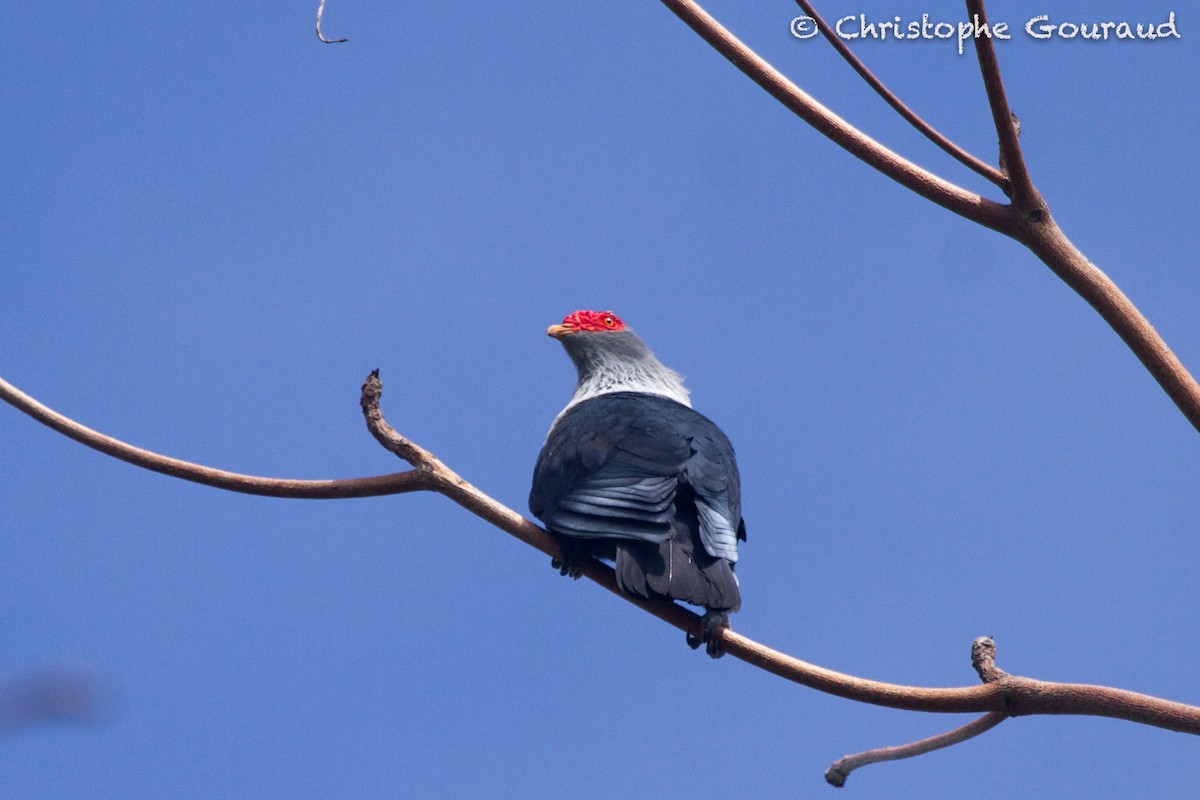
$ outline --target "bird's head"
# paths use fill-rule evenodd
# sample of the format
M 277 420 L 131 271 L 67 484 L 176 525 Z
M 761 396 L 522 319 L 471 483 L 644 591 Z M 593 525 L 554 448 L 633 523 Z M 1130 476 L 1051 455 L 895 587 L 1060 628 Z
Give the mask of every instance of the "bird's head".
M 688 393 L 682 384 L 682 377 L 660 363 L 637 335 L 614 312 L 580 310 L 567 315 L 560 324 L 549 326 L 547 334 L 561 342 L 578 371 L 579 381 L 573 403 L 607 392 L 628 391 L 662 395 L 689 406 Z
M 622 331 L 626 329 L 625 323 L 612 312 L 602 311 L 579 310 L 567 315 L 561 324 L 551 325 L 547 330 L 547 335 L 561 340 L 570 335 L 582 333 L 596 333 Z

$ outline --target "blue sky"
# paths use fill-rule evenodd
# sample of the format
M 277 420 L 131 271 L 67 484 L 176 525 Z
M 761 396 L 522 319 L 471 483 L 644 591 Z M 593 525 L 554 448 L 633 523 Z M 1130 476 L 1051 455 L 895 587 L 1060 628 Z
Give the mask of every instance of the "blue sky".
M 742 550 L 739 631 L 804 659 L 865 677 L 924 685 L 970 685 L 970 640 L 996 636 L 1002 669 L 1047 680 L 1097 682 L 1200 704 L 1195 675 L 1200 438 L 1106 325 L 1027 251 L 896 188 L 803 125 L 718 56 L 659 4 L 496 3 L 480 8 L 330 2 L 325 31 L 351 43 L 324 47 L 311 34 L 315 4 L 8 4 L 0 66 L 1 375 L 66 415 L 142 447 L 229 470 L 284 477 L 353 477 L 400 469 L 367 435 L 356 403 L 362 377 L 380 367 L 388 420 L 497 499 L 524 513 L 530 473 L 547 427 L 573 390 L 573 368 L 543 329 L 576 308 L 612 308 L 638 330 L 666 363 L 686 374 L 697 407 L 724 427 L 740 454 L 749 540 Z M 286 501 L 239 496 L 145 472 L 80 447 L 11 410 L 0 409 L 0 679 L 76 667 L 104 682 L 104 715 L 92 726 L 45 726 L 0 740 L 0 796 L 153 798 L 823 796 L 823 769 L 844 753 L 920 738 L 967 721 L 862 706 L 796 687 L 730 658 L 715 662 L 685 648 L 682 635 L 592 585 L 561 580 L 543 557 L 435 495 L 344 501 Z M 1019 32 L 998 50 L 1032 173 L 1066 234 L 1129 294 L 1191 369 L 1199 369 L 1197 16 L 1171 4 L 994 2 L 989 13 L 1018 30 L 1028 18 L 1162 22 L 1174 9 L 1181 39 L 1156 42 L 1036 41 Z M 843 793 L 858 798 L 1187 796 L 1200 779 L 1197 739 L 1110 720 L 1025 717 L 953 750 L 855 773 Z M 910 132 L 821 42 L 789 35 L 794 5 L 719 1 L 707 8 L 833 110 L 919 163 L 998 200 L 998 193 Z M 949 136 L 990 162 L 996 146 L 973 55 L 957 56 L 953 42 L 868 42 L 857 51 L 903 97 Z M 960 20 L 960 3 L 830 3 L 822 12 Z

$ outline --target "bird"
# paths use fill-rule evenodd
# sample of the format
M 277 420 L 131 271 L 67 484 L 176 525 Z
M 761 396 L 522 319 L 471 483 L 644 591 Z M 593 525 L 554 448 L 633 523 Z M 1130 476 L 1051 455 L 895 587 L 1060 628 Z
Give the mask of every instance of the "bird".
M 578 371 L 578 381 L 571 399 L 551 425 L 534 470 L 528 506 L 559 544 L 562 557 L 551 562 L 561 573 L 578 579 L 583 563 L 590 557 L 613 561 L 617 584 L 623 592 L 640 598 L 676 600 L 705 608 L 700 637 L 688 634 L 688 644 L 695 649 L 703 642 L 710 657 L 722 655 L 716 630 L 729 625 L 728 616 L 742 605 L 735 569 L 739 542 L 746 539 L 737 462 L 730 440 L 715 423 L 693 409 L 683 376 L 662 364 L 635 332 L 613 312 L 578 310 L 545 331 L 560 342 Z

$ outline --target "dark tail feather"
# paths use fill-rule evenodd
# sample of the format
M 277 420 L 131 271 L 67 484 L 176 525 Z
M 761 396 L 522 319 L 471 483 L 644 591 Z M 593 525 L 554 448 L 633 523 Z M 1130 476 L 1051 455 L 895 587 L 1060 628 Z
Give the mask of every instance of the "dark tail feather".
M 698 541 L 698 526 L 675 520 L 675 535 L 659 544 L 639 541 L 620 541 L 616 547 L 615 568 L 618 585 L 625 592 L 648 599 L 666 598 L 716 610 L 735 611 L 740 607 L 740 593 L 732 565 L 724 559 L 709 556 Z

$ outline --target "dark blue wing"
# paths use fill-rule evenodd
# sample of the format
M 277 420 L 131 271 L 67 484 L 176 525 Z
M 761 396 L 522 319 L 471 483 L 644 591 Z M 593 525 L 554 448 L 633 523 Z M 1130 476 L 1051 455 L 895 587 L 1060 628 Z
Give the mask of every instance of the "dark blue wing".
M 669 419 L 653 412 L 636 398 L 622 393 L 601 396 L 572 407 L 557 422 L 546 441 L 536 467 L 530 498 L 530 509 L 554 531 L 579 538 L 625 538 L 659 542 L 669 537 L 678 476 L 688 455 L 687 444 L 674 434 Z
M 583 539 L 619 539 L 661 542 L 671 537 L 676 500 L 681 486 L 691 487 L 686 496 L 695 500 L 701 543 L 709 555 L 736 562 L 736 542 L 741 534 L 740 486 L 732 448 L 723 433 L 707 418 L 672 400 L 652 395 L 623 392 L 599 396 L 574 406 L 561 417 L 548 436 L 535 470 L 529 508 L 554 532 Z
M 709 555 L 737 562 L 737 540 L 746 538 L 740 511 L 740 481 L 731 445 L 721 431 L 705 418 L 711 431 L 698 431 L 691 439 L 692 453 L 686 464 L 686 479 L 693 489 L 699 523 L 700 538 L 704 548 Z

